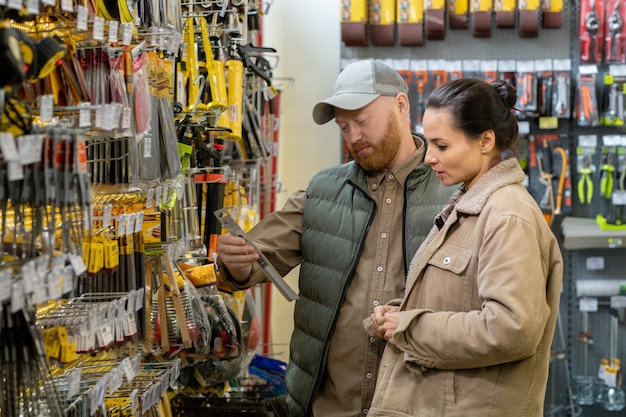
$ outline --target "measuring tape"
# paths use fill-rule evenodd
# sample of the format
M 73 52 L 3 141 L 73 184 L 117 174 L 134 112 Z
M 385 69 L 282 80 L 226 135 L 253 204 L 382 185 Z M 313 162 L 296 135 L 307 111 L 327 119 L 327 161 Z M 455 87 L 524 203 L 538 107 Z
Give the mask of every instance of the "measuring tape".
M 299 299 L 299 297 L 287 283 L 259 249 L 248 237 L 235 220 L 231 216 L 226 209 L 222 208 L 213 212 L 222 225 L 230 234 L 244 238 L 247 244 L 253 247 L 254 251 L 259 255 L 259 259 L 257 261 L 270 279 L 276 286 L 283 296 L 289 301 L 293 301 Z

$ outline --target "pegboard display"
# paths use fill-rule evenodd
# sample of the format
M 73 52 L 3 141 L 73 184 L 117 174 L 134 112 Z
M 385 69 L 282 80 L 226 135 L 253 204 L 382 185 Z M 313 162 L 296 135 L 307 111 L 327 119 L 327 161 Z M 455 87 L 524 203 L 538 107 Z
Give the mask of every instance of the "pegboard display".
M 520 124 L 519 158 L 527 176 L 526 186 L 542 208 L 561 244 L 565 263 L 565 275 L 559 316 L 554 341 L 544 416 L 565 417 L 626 415 L 626 407 L 620 409 L 623 391 L 620 360 L 626 360 L 626 225 L 625 202 L 618 199 L 626 186 L 626 130 L 624 104 L 626 87 L 625 22 L 626 4 L 624 0 L 578 0 L 564 3 L 558 20 L 544 9 L 536 33 L 525 31 L 528 14 L 503 0 L 495 2 L 488 21 L 488 32 L 476 32 L 474 24 L 485 17 L 459 8 L 459 1 L 449 0 L 444 13 L 426 9 L 423 21 L 410 14 L 398 16 L 394 31 L 383 27 L 393 25 L 393 19 L 383 13 L 390 2 L 368 2 L 370 10 L 360 10 L 367 17 L 363 26 L 342 20 L 342 67 L 353 60 L 372 58 L 385 60 L 402 74 L 409 85 L 413 127 L 420 132 L 420 112 L 430 91 L 447 78 L 469 76 L 486 79 L 505 78 L 518 86 L 518 95 L 525 93 L 523 64 L 530 62 L 539 65 L 546 60 L 557 66 L 566 61 L 566 77 L 558 79 L 558 68 L 553 67 L 549 84 L 542 81 L 541 68 L 533 68 L 537 83 L 533 98 L 548 97 L 552 101 L 540 100 L 518 116 Z M 380 4 L 378 20 L 372 20 L 372 3 Z M 435 10 L 443 4 L 434 0 L 424 3 Z M 471 1 L 469 7 L 482 7 L 481 1 Z M 545 86 L 553 86 L 552 95 L 546 95 Z M 437 22 L 436 31 L 426 26 Z

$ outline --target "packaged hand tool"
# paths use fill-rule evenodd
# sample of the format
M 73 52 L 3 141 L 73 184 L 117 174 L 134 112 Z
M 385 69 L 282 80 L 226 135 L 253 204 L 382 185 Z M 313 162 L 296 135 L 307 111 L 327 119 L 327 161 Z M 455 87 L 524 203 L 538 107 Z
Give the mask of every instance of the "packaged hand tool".
M 563 0 L 541 0 L 541 8 L 542 16 L 541 21 L 543 29 L 544 28 L 556 29 L 562 27 L 563 17 Z
M 594 178 L 597 168 L 594 162 L 594 156 L 597 145 L 597 135 L 582 135 L 578 137 L 578 144 L 576 150 L 576 166 L 579 177 L 577 184 L 577 199 L 580 204 L 591 204 L 594 194 Z
M 425 0 L 424 9 L 425 30 L 427 38 L 431 40 L 441 40 L 445 39 L 445 29 L 446 25 L 445 20 L 445 0 Z
M 297 300 L 299 297 L 284 280 L 278 272 L 267 259 L 257 246 L 248 237 L 226 209 L 220 209 L 213 212 L 223 226 L 230 234 L 244 238 L 249 246 L 250 244 L 259 256 L 257 261 L 269 278 L 273 282 L 284 297 L 289 301 Z
M 571 112 L 571 93 L 570 89 L 571 81 L 571 60 L 567 59 L 553 60 L 554 82 L 552 90 L 553 94 L 552 101 L 552 114 L 558 118 L 569 119 Z
M 515 20 L 516 0 L 496 0 L 494 3 L 494 7 L 495 19 L 496 27 L 501 28 L 511 28 L 515 27 Z
M 519 36 L 522 38 L 534 38 L 538 36 L 539 30 L 539 22 L 540 18 L 539 14 L 540 4 L 540 0 L 521 0 L 518 7 Z
M 449 0 L 447 4 L 448 24 L 450 29 L 467 29 L 469 20 L 469 0 Z
M 423 0 L 396 0 L 396 18 L 399 43 L 402 46 L 421 46 L 424 42 L 424 4 Z
M 602 35 L 604 32 L 604 10 L 605 2 L 594 0 L 582 0 L 580 6 L 580 58 L 582 62 L 593 63 L 598 63 L 602 61 L 603 53 L 604 39 Z
M 599 126 L 599 110 L 596 86 L 596 74 L 591 67 L 589 72 L 585 72 L 585 67 L 580 67 L 577 85 L 576 110 L 576 121 L 579 126 Z
M 356 46 L 367 46 L 367 4 L 367 0 L 341 0 L 341 7 L 340 15 L 341 21 L 341 39 L 345 46 L 351 47 Z
M 622 63 L 626 62 L 626 51 L 624 43 L 624 37 L 626 34 L 624 26 L 624 20 L 626 16 L 626 8 L 622 5 L 623 1 L 621 0 L 608 0 L 606 7 L 605 42 L 605 57 L 604 61 Z
M 369 11 L 368 20 L 370 29 L 371 43 L 375 46 L 393 46 L 395 43 L 395 17 L 396 13 L 395 8 L 395 0 L 371 0 L 369 3 Z
M 474 0 L 470 2 L 470 9 L 472 24 L 472 32 L 474 37 L 491 37 L 491 16 L 493 9 L 493 0 Z

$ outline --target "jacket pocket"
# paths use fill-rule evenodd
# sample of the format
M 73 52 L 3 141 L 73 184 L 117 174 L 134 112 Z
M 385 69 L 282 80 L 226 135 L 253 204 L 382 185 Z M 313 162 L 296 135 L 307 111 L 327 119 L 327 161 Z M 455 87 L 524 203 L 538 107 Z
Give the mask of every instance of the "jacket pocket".
M 446 270 L 458 275 L 464 273 L 468 266 L 472 258 L 473 253 L 470 250 L 449 245 L 444 245 L 435 253 L 429 261 L 428 264 L 444 270 Z

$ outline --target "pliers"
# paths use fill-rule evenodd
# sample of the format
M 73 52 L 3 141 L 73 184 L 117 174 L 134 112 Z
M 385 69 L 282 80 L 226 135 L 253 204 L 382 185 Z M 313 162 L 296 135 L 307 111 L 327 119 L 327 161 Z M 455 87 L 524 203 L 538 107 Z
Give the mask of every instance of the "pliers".
M 600 24 L 600 20 L 595 8 L 595 0 L 590 0 L 590 9 L 585 18 L 585 29 L 586 31 L 584 35 L 583 42 L 584 49 L 581 58 L 583 61 L 592 62 L 597 62 L 597 36 Z
M 591 161 L 589 155 L 584 155 L 582 162 L 582 167 L 578 170 L 581 176 L 578 182 L 578 196 L 581 203 L 582 204 L 588 203 L 587 204 L 591 203 L 592 198 L 593 194 L 593 183 L 591 177 L 592 176 Z
M 606 155 L 605 160 L 601 167 L 601 173 L 600 191 L 602 196 L 608 199 L 610 199 L 613 192 L 615 167 L 613 164 L 613 151 L 610 149 Z
M 621 14 L 621 0 L 615 0 L 613 9 L 608 18 L 608 36 L 606 37 L 607 51 L 607 61 L 620 61 L 622 57 L 621 44 L 621 40 L 623 24 L 623 20 Z

